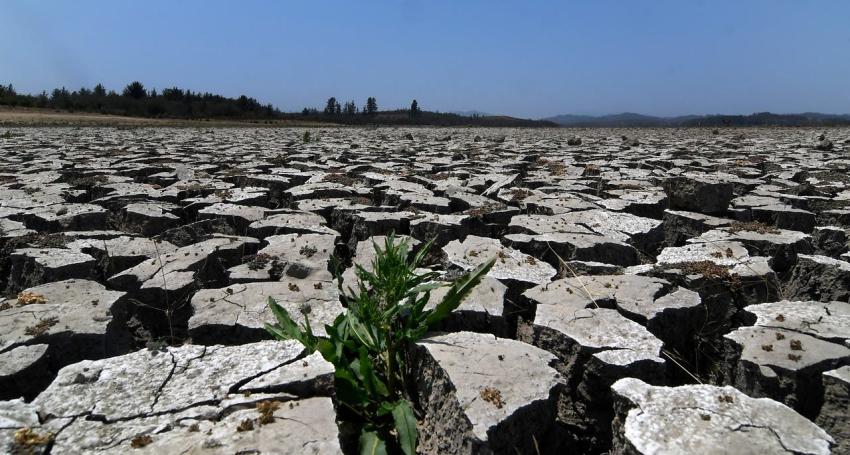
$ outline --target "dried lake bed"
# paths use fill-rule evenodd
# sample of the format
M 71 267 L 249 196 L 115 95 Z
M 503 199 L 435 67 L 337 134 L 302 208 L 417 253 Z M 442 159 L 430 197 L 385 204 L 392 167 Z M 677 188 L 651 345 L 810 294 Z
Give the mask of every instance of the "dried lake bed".
M 0 398 L 0 452 L 45 453 L 340 453 L 348 440 L 336 421 L 332 367 L 317 354 L 305 355 L 298 343 L 272 341 L 262 324 L 274 321 L 265 301 L 270 295 L 294 314 L 309 304 L 311 321 L 319 328 L 343 312 L 331 258 L 343 264 L 341 275 L 350 285 L 355 264 L 370 267 L 374 244 L 393 232 L 420 246 L 435 239 L 426 265 L 448 279 L 495 256 L 496 266 L 442 328 L 417 344 L 416 400 L 422 453 L 850 453 L 850 128 L 675 129 L 275 128 L 10 128 L 0 141 Z

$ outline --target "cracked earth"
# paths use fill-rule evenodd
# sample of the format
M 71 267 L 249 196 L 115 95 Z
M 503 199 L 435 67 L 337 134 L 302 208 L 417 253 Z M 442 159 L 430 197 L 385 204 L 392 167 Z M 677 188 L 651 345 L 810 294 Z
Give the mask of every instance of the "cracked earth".
M 302 307 L 309 306 L 312 327 L 322 328 L 343 311 L 332 264 L 339 261 L 344 282 L 351 286 L 355 264 L 370 268 L 375 243 L 392 233 L 410 238 L 415 250 L 434 238 L 426 266 L 448 280 L 494 256 L 497 264 L 455 313 L 412 349 L 420 453 L 643 453 L 850 453 L 850 129 L 550 129 L 329 128 L 312 130 L 307 144 L 300 129 L 19 128 L 0 140 L 0 453 L 347 453 L 357 442 L 337 418 L 332 367 L 317 354 L 306 355 L 297 343 L 273 341 L 262 325 L 274 320 L 265 302 L 271 296 L 300 321 Z M 823 150 L 821 134 L 835 145 Z

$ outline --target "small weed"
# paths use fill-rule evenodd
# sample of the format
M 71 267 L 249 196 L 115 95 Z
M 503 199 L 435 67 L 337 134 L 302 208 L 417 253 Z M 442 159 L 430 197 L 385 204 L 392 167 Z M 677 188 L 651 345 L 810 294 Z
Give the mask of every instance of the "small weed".
M 271 266 L 269 270 L 269 275 L 272 280 L 277 281 L 283 277 L 285 268 L 287 263 L 282 261 L 277 258 L 274 258 L 271 263 Z
M 269 424 L 274 422 L 274 413 L 280 406 L 277 401 L 265 401 L 257 404 L 256 408 L 260 416 L 258 419 L 258 423 L 261 425 Z
M 359 445 L 362 453 L 387 453 L 387 447 L 411 455 L 416 454 L 417 422 L 410 399 L 413 393 L 408 383 L 412 373 L 409 355 L 412 343 L 423 337 L 430 328 L 453 312 L 495 263 L 492 259 L 454 281 L 442 301 L 429 311 L 426 307 L 431 291 L 445 285 L 436 281 L 437 272 L 416 273 L 431 244 L 427 244 L 411 258 L 409 240 L 397 242 L 394 234 L 389 234 L 383 247 L 375 245 L 376 256 L 372 264 L 372 272 L 356 265 L 357 289 L 344 290 L 341 274 L 337 273 L 340 292 L 346 311 L 325 327 L 328 337 L 315 336 L 308 317 L 309 307 L 300 309 L 306 322 L 299 325 L 291 317 L 288 312 L 269 297 L 269 305 L 277 320 L 275 325 L 266 324 L 266 329 L 277 339 L 298 341 L 305 346 L 307 353 L 318 352 L 335 367 L 335 384 L 340 407 L 349 417 L 342 417 L 360 428 Z
M 255 271 L 263 269 L 275 258 L 267 254 L 263 253 L 258 253 L 258 254 L 248 257 L 248 261 L 247 263 L 249 270 Z
M 254 430 L 254 427 L 253 420 L 249 418 L 246 418 L 240 422 L 236 429 L 237 432 L 245 432 Z
M 803 350 L 802 343 L 800 340 L 792 339 L 789 343 L 790 349 L 793 350 L 798 351 Z
M 308 258 L 309 258 L 316 254 L 318 250 L 315 246 L 311 245 L 303 245 L 298 253 Z
M 290 282 L 288 285 L 288 289 L 293 292 L 297 292 L 301 290 L 300 289 L 298 285 Z
M 800 361 L 802 357 L 800 356 L 802 355 L 798 355 L 790 353 L 787 355 L 788 359 L 793 361 L 796 362 Z

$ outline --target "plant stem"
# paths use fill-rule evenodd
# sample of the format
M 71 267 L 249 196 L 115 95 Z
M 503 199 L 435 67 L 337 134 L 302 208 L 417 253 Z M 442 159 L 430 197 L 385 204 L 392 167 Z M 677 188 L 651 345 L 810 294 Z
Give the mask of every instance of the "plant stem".
M 393 361 L 393 348 L 392 341 L 388 339 L 387 345 L 387 349 L 385 352 L 386 360 L 385 358 L 386 369 L 386 373 L 388 384 L 388 388 L 390 395 L 394 397 L 395 395 L 394 373 L 392 359 Z

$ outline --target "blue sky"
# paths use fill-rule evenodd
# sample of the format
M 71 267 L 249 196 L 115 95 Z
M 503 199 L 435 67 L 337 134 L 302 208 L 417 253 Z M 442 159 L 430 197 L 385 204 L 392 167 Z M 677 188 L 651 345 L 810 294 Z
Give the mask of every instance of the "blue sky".
M 408 106 L 413 97 L 427 110 L 476 110 L 535 118 L 565 113 L 605 114 L 628 111 L 657 115 L 814 111 L 850 114 L 850 0 L 757 0 L 557 1 L 442 0 L 234 1 L 45 1 L 3 0 L 0 4 L 0 83 L 13 83 L 19 91 L 36 92 L 58 86 L 77 88 L 101 82 L 115 91 L 137 78 L 150 87 L 177 86 L 235 96 L 245 93 L 289 111 L 322 104 L 330 96 L 363 104 L 367 96 L 375 96 L 381 108 Z

